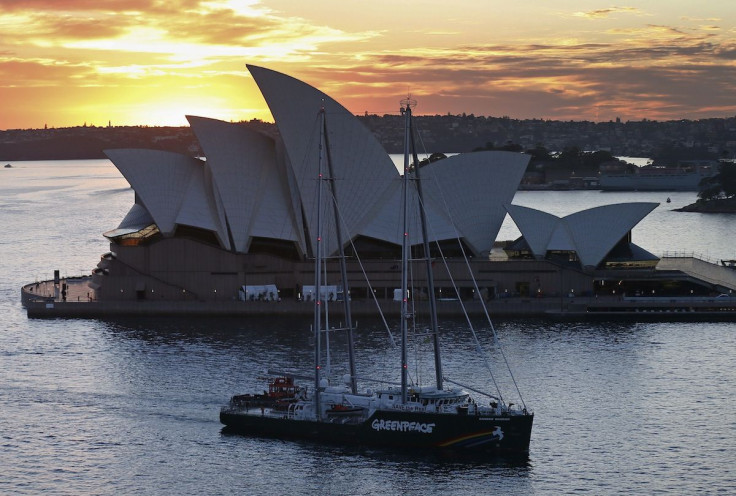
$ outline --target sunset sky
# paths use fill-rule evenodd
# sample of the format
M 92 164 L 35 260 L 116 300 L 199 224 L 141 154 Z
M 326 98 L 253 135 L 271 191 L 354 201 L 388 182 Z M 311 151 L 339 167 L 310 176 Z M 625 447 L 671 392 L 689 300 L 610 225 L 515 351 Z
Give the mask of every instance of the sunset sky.
M 621 4 L 595 1 L 531 0 L 517 2 L 489 0 L 417 1 L 291 0 L 0 0 L 0 129 L 55 127 L 83 125 L 184 125 L 186 113 L 229 120 L 272 119 L 244 64 L 249 63 L 288 73 L 325 91 L 355 113 L 395 113 L 400 99 L 408 93 L 419 101 L 416 114 L 472 113 L 480 115 L 571 120 L 662 120 L 736 116 L 736 3 L 732 0 L 636 0 Z

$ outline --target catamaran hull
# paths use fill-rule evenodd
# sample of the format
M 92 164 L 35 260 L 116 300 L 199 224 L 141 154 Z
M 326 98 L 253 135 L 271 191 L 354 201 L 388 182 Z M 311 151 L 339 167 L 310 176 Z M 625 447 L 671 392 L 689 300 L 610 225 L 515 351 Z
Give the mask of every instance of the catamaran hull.
M 411 412 L 377 412 L 366 420 L 356 422 L 326 421 L 320 422 L 246 413 L 222 411 L 219 418 L 229 432 L 248 435 L 311 440 L 321 442 L 358 446 L 366 445 L 408 448 L 429 448 L 492 453 L 528 453 L 533 420 L 533 414 L 495 417 L 483 416 L 415 413 Z

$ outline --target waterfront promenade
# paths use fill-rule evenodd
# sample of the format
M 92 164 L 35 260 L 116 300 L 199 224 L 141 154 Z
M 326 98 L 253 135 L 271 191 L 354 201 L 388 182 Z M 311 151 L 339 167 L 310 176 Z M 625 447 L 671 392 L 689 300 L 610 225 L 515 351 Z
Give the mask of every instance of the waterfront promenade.
M 699 257 L 674 253 L 663 255 L 657 266 L 657 270 L 678 270 L 690 276 L 707 282 L 711 284 L 721 286 L 732 289 L 736 294 L 736 270 L 724 267 L 715 261 L 709 261 Z
M 493 317 L 522 318 L 556 318 L 573 320 L 634 318 L 638 320 L 736 320 L 736 270 L 726 268 L 714 263 L 690 256 L 664 256 L 654 274 L 679 271 L 686 277 L 705 281 L 728 292 L 720 295 L 706 296 L 677 296 L 647 297 L 550 295 L 543 297 L 527 297 L 521 296 L 497 298 L 485 303 Z M 55 287 L 53 280 L 28 284 L 21 289 L 21 297 L 29 317 L 113 318 L 139 316 L 209 316 L 232 317 L 263 316 L 304 316 L 312 314 L 313 309 L 311 303 L 289 299 L 278 301 L 240 301 L 236 300 L 204 301 L 193 299 L 174 301 L 153 300 L 97 301 L 89 284 L 91 276 L 61 279 L 59 288 L 66 284 L 66 298 Z M 391 300 L 354 299 L 351 305 L 353 315 L 364 317 L 376 316 L 376 303 L 387 316 L 398 315 L 399 303 Z M 442 316 L 459 317 L 463 315 L 463 307 L 472 316 L 483 316 L 484 310 L 479 300 L 438 300 L 438 310 Z M 416 301 L 417 314 L 425 310 L 426 302 Z M 334 309 L 339 318 L 341 306 L 336 304 Z

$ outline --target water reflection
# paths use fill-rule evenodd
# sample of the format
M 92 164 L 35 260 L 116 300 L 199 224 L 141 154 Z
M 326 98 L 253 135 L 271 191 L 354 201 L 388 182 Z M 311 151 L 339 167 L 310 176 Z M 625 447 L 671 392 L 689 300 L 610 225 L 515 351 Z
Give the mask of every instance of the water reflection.
M 481 459 L 450 452 L 431 452 L 419 453 L 400 450 L 326 445 L 303 441 L 284 441 L 253 438 L 223 432 L 222 436 L 232 454 L 239 459 L 252 460 L 259 465 L 252 473 L 249 469 L 243 475 L 245 483 L 254 490 L 267 487 L 274 482 L 272 474 L 287 469 L 292 473 L 291 480 L 299 480 L 299 490 L 319 494 L 437 494 L 447 492 L 466 493 L 475 487 L 475 494 L 487 494 L 502 490 L 506 494 L 529 494 L 533 492 L 531 480 L 534 468 L 527 457 L 500 457 Z M 263 479 L 251 478 L 258 473 Z M 375 474 L 369 478 L 365 474 Z

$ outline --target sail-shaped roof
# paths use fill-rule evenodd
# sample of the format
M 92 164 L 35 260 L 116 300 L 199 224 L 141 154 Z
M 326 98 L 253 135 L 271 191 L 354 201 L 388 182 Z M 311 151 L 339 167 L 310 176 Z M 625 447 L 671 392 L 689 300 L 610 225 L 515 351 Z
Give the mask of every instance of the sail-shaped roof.
M 659 205 L 659 203 L 645 202 L 639 202 L 600 206 L 574 213 L 566 217 L 567 222 L 571 227 L 577 251 L 583 265 L 597 265 L 621 238 L 627 234 L 630 230 Z
M 398 177 L 398 173 L 391 159 L 372 133 L 345 108 L 326 94 L 311 86 L 290 76 L 257 66 L 247 66 L 267 102 L 278 128 L 296 178 L 296 182 L 310 233 L 316 233 L 316 209 L 319 162 L 332 164 L 332 173 L 325 168 L 324 173 L 330 175 L 335 188 L 344 232 L 358 234 L 371 222 L 371 213 L 375 213 L 382 195 Z M 337 244 L 335 235 L 327 235 L 327 252 L 334 252 Z M 331 208 L 323 212 L 326 225 L 334 225 Z M 316 237 L 312 234 L 313 249 Z
M 237 251 L 247 252 L 251 239 L 256 236 L 297 242 L 301 241 L 301 218 L 295 215 L 286 176 L 286 167 L 277 160 L 276 145 L 272 138 L 250 130 L 243 126 L 203 117 L 187 116 L 189 121 L 207 159 L 205 165 L 211 179 L 212 194 L 216 201 L 218 218 L 227 226 Z
M 252 131 L 242 125 L 201 117 L 187 117 L 207 159 L 202 160 L 174 153 L 150 150 L 107 150 L 107 154 L 136 191 L 137 207 L 126 219 L 126 232 L 153 221 L 164 236 L 173 236 L 177 225 L 186 225 L 212 231 L 223 248 L 247 254 L 254 238 L 265 238 L 295 243 L 302 254 L 313 253 L 316 241 L 317 185 L 321 183 L 327 206 L 322 212 L 324 225 L 331 228 L 322 233 L 326 253 L 334 254 L 338 247 L 331 197 L 335 191 L 344 245 L 352 238 L 362 236 L 400 245 L 404 234 L 400 225 L 401 177 L 393 162 L 375 137 L 347 110 L 324 93 L 287 75 L 259 67 L 248 66 L 274 116 L 279 132 L 276 138 Z M 503 204 L 511 201 L 529 159 L 526 155 L 508 152 L 480 152 L 460 155 L 424 166 L 421 171 L 425 194 L 424 205 L 429 223 L 430 241 L 462 238 L 475 255 L 489 250 L 505 216 Z M 420 243 L 419 215 L 414 215 L 409 228 L 412 244 Z M 323 176 L 330 181 L 318 181 L 318 169 L 321 163 Z
M 557 216 L 535 209 L 514 205 L 505 205 L 506 209 L 521 232 L 530 249 L 535 256 L 542 259 L 546 253 L 549 242 L 554 232 L 559 220 Z
M 205 187 L 203 161 L 191 157 L 166 151 L 139 149 L 116 149 L 104 151 L 137 193 L 139 201 L 145 208 L 163 235 L 173 235 L 177 225 L 186 225 L 211 231 L 221 236 L 223 232 L 214 214 L 211 202 L 211 195 Z
M 580 211 L 562 218 L 531 208 L 515 205 L 506 205 L 506 208 L 527 242 L 535 257 L 543 259 L 548 251 L 575 251 L 583 266 L 597 266 L 624 236 L 659 204 L 645 202 L 606 205 Z
M 528 155 L 518 153 L 499 151 L 488 151 L 456 155 L 430 164 L 420 169 L 420 173 L 427 211 L 432 213 L 428 220 L 446 218 L 445 229 L 449 228 L 451 232 L 443 232 L 443 228 L 435 229 L 434 238 L 443 239 L 462 237 L 475 255 L 490 251 L 506 214 L 503 204 L 511 202 L 530 159 Z

